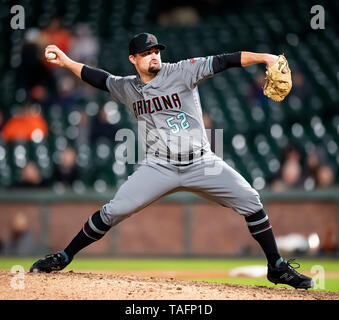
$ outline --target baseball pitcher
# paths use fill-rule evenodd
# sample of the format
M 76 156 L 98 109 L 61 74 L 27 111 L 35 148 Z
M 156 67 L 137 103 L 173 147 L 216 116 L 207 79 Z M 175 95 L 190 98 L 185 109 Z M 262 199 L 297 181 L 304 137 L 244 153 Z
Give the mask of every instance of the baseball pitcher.
M 183 60 L 176 63 L 162 63 L 160 52 L 166 48 L 157 41 L 156 37 L 149 33 L 142 33 L 133 37 L 129 44 L 129 60 L 135 67 L 136 75 L 122 77 L 73 61 L 54 45 L 46 46 L 46 56 L 49 62 L 68 69 L 84 81 L 97 88 L 109 92 L 113 100 L 126 105 L 138 122 L 142 123 L 144 128 L 139 136 L 144 147 L 145 157 L 134 172 L 117 191 L 113 199 L 104 205 L 87 220 L 80 231 L 65 249 L 39 260 L 32 265 L 30 272 L 50 272 L 64 269 L 81 249 L 102 238 L 109 229 L 163 196 L 178 191 L 188 191 L 232 209 L 243 216 L 251 234 L 261 247 L 267 259 L 268 265 L 267 279 L 274 283 L 287 284 L 295 288 L 313 288 L 313 280 L 297 272 L 291 265 L 291 261 L 285 261 L 279 254 L 270 222 L 261 202 L 259 195 L 242 176 L 211 151 L 204 127 L 198 88 L 199 83 L 229 68 L 242 67 L 265 62 L 267 69 L 267 83 L 265 87 L 265 94 L 280 101 L 288 94 L 291 87 L 290 71 L 285 57 L 244 51 Z M 147 188 L 143 187 L 147 180 Z

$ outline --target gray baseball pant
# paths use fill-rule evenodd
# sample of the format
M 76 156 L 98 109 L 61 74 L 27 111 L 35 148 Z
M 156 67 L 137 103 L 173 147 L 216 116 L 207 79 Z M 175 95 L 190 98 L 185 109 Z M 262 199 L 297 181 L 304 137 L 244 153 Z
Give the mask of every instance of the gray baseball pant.
M 165 195 L 180 191 L 192 192 L 202 197 L 220 204 L 222 206 L 231 208 L 241 215 L 248 216 L 259 211 L 263 208 L 258 192 L 236 171 L 219 157 L 212 153 L 203 156 L 195 162 L 186 166 L 178 166 L 168 163 L 150 163 L 140 164 L 136 170 L 121 186 L 117 191 L 113 199 L 102 207 L 100 211 L 103 222 L 108 225 L 113 226 L 139 211 Z

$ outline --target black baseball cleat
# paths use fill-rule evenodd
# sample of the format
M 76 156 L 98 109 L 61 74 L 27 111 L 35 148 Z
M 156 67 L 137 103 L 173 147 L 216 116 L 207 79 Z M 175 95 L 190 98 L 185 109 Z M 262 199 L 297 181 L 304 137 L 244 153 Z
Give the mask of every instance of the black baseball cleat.
M 69 260 L 65 255 L 60 252 L 58 252 L 54 254 L 46 255 L 44 259 L 41 259 L 37 261 L 31 266 L 30 271 L 30 272 L 37 273 L 49 273 L 53 271 L 59 271 L 65 268 L 72 260 L 72 259 Z
M 297 289 L 299 288 L 308 289 L 314 287 L 314 282 L 312 278 L 308 277 L 297 272 L 291 265 L 295 259 L 291 259 L 287 261 L 283 260 L 278 267 L 272 267 L 269 263 L 268 266 L 267 279 L 275 284 L 286 284 L 291 286 Z M 297 263 L 297 269 L 301 266 Z

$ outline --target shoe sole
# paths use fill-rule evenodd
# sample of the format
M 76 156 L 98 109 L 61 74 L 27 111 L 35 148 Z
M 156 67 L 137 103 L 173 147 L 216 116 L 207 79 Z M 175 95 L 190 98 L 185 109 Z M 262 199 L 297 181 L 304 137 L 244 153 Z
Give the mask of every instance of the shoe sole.
M 296 289 L 303 289 L 307 290 L 313 288 L 313 286 L 307 286 L 309 287 L 301 286 L 293 286 L 289 284 L 285 283 L 274 283 L 275 285 L 279 284 L 288 285 Z
M 286 283 L 278 282 L 268 279 L 268 280 L 276 285 L 279 284 L 288 285 L 296 289 L 304 289 L 306 290 L 314 288 L 314 283 L 312 279 L 311 284 L 310 286 L 294 286 L 290 284 Z

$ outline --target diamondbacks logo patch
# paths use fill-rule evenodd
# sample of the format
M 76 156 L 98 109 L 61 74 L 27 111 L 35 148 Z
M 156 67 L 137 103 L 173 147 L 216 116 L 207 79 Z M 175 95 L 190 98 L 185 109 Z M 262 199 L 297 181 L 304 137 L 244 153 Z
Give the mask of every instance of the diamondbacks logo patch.
M 200 59 L 200 57 L 194 57 L 196 58 L 191 58 L 189 59 L 191 63 L 194 63 Z
M 154 43 L 155 41 L 155 40 L 153 36 L 149 34 L 147 38 L 146 43 Z

